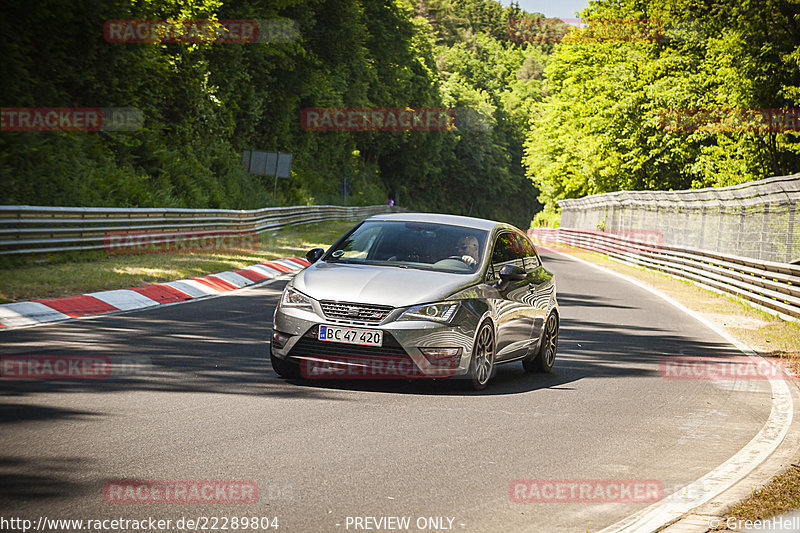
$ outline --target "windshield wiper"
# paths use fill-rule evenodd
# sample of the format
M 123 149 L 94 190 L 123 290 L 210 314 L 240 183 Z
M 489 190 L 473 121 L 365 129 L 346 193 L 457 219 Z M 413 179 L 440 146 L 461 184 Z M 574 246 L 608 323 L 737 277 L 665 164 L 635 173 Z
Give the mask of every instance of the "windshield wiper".
M 369 264 L 377 266 L 389 266 L 398 268 L 402 268 L 406 269 L 410 268 L 409 265 L 401 264 L 403 263 L 389 262 L 370 262 Z
M 327 263 L 334 263 L 355 264 L 361 264 L 364 262 L 362 261 L 358 261 L 346 259 L 342 259 L 330 257 L 323 260 Z

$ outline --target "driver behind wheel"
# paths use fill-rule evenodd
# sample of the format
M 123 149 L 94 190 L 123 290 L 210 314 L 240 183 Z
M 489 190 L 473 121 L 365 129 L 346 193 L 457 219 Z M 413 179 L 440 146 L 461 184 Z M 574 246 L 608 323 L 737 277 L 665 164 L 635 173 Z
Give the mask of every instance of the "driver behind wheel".
M 471 235 L 466 235 L 458 239 L 456 246 L 456 255 L 454 256 L 473 268 L 477 265 L 479 256 L 479 244 L 477 238 Z

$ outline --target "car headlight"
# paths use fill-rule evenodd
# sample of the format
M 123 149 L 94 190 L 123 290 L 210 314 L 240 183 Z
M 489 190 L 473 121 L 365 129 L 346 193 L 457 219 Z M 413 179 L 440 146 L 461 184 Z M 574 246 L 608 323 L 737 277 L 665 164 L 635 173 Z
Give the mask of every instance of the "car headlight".
M 301 309 L 312 310 L 312 299 L 298 291 L 290 287 L 287 287 L 282 295 L 281 305 L 285 307 L 291 307 Z
M 456 312 L 459 306 L 459 302 L 442 302 L 430 304 L 420 305 L 411 307 L 404 312 L 397 320 L 427 320 L 446 323 L 452 319 Z

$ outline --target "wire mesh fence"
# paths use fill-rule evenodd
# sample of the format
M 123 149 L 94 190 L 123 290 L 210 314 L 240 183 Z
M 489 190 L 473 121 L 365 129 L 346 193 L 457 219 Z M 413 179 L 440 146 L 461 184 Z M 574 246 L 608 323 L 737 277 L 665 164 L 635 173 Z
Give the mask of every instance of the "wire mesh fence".
M 627 234 L 642 232 L 659 235 L 659 239 L 664 245 L 719 252 L 758 260 L 800 264 L 800 223 L 798 209 L 800 201 L 800 173 L 727 187 L 677 191 L 624 191 L 594 195 L 578 199 L 566 199 L 558 202 L 561 212 L 561 224 L 562 228 L 599 230 L 609 233 Z

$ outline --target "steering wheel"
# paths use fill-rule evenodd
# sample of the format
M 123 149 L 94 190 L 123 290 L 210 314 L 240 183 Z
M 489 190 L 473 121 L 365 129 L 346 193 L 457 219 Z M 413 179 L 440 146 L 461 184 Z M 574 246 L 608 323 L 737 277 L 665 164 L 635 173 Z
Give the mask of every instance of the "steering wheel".
M 450 259 L 458 260 L 470 267 L 471 269 L 475 269 L 477 265 L 477 261 L 470 256 L 466 255 L 455 255 L 447 257 Z M 467 258 L 471 259 L 473 261 L 469 261 Z

